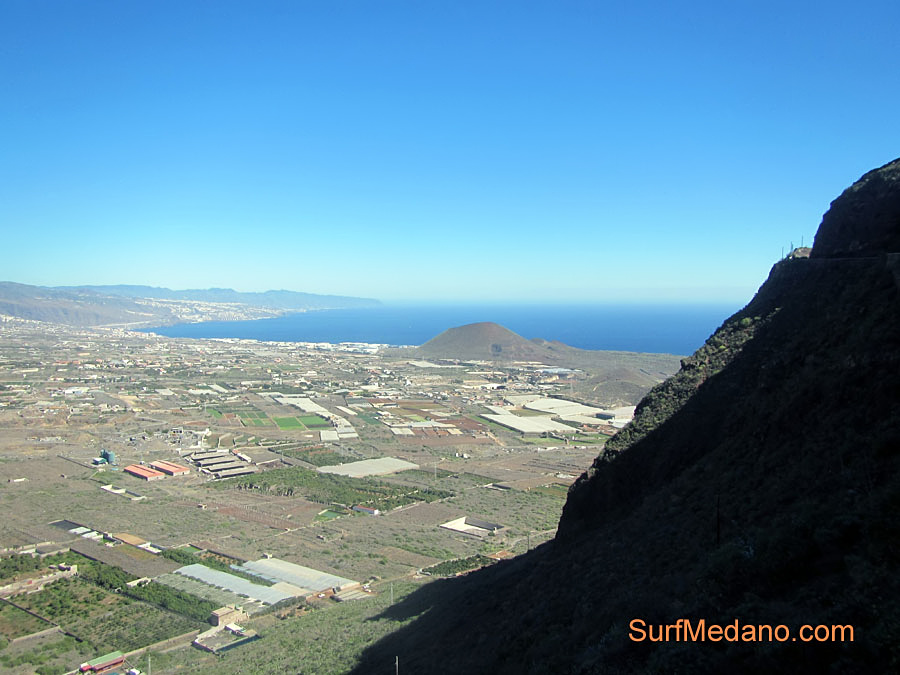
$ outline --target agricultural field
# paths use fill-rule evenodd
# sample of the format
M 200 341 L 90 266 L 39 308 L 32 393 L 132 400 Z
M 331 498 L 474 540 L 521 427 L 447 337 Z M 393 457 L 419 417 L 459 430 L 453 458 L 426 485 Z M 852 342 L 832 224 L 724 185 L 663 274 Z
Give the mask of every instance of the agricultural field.
M 33 616 L 13 605 L 5 602 L 0 602 L 0 635 L 8 641 L 41 631 L 53 625 L 48 622 Z
M 102 588 L 79 577 L 54 582 L 38 593 L 15 597 L 15 603 L 58 624 L 66 630 L 88 642 L 99 650 L 111 651 L 115 649 L 130 650 L 184 633 L 198 627 L 198 622 L 119 593 Z
M 252 672 L 263 661 L 274 672 L 344 673 L 367 643 L 405 623 L 389 610 L 391 587 L 399 603 L 407 592 L 441 574 L 455 574 L 495 553 L 518 554 L 553 536 L 569 483 L 590 465 L 598 450 L 590 437 L 528 439 L 479 419 L 485 404 L 502 405 L 505 392 L 459 386 L 461 371 L 428 371 L 388 357 L 312 349 L 296 344 L 164 340 L 158 337 L 42 336 L 36 330 L 20 340 L 0 343 L 0 362 L 37 371 L 0 370 L 0 392 L 16 406 L 0 410 L 0 502 L 6 520 L 0 530 L 0 548 L 27 550 L 42 542 L 81 551 L 104 563 L 78 562 L 82 577 L 58 581 L 21 601 L 91 644 L 50 631 L 43 637 L 22 639 L 0 651 L 0 671 L 14 674 L 62 672 L 93 656 L 205 625 L 210 609 L 241 599 L 171 572 L 180 565 L 199 562 L 218 569 L 268 555 L 370 584 L 375 593 L 358 603 L 313 602 L 309 608 L 265 609 L 247 622 L 263 639 L 217 657 L 186 647 L 152 655 L 154 673 Z M 202 450 L 236 450 L 249 456 L 258 473 L 217 482 L 192 469 L 190 475 L 147 482 L 121 472 L 126 464 L 162 460 L 186 463 L 185 455 Z M 333 427 L 325 418 L 277 403 L 274 393 L 300 394 L 346 418 L 361 437 L 321 442 L 319 431 Z M 421 468 L 371 479 L 318 473 L 314 468 L 388 456 L 415 463 Z M 17 578 L 38 577 L 52 558 L 39 562 L 27 555 L 0 558 L 0 586 Z M 13 607 L 0 608 L 0 635 L 8 641 L 47 624 Z M 441 524 L 466 516 L 502 524 L 503 530 L 483 536 L 440 528 Z M 451 423 L 463 433 L 453 436 L 420 425 L 410 437 L 394 436 L 385 422 L 408 424 L 429 421 Z M 494 381 L 537 392 L 536 374 L 516 367 L 495 376 Z M 65 520 L 110 535 L 99 544 L 51 523 Z M 126 544 L 109 545 L 116 534 L 127 534 L 166 550 L 159 556 Z M 98 469 L 90 464 L 103 448 L 114 452 L 119 464 Z M 100 489 L 109 483 L 140 494 L 140 502 Z M 144 576 L 162 579 L 132 590 L 126 583 Z M 380 509 L 378 516 L 351 511 L 357 503 Z M 191 389 L 211 390 L 190 398 L 184 392 Z M 419 572 L 428 567 L 434 576 L 419 579 Z M 86 387 L 90 393 L 63 393 Z M 148 663 L 132 662 L 146 672 Z
M 255 426 L 253 427 L 271 426 L 273 423 L 271 419 L 264 413 L 257 411 L 243 411 L 238 414 L 245 427 Z
M 230 604 L 242 604 L 245 599 L 241 596 L 226 590 L 208 585 L 185 575 L 170 573 L 156 579 L 159 583 L 210 601 L 218 607 Z
M 291 450 L 281 450 L 282 454 L 306 461 L 316 466 L 327 466 L 356 460 L 360 457 L 335 452 L 329 447 L 316 446 Z
M 308 428 L 296 417 L 274 417 L 272 418 L 280 430 L 305 430 Z
M 331 428 L 332 424 L 328 421 L 316 415 L 303 415 L 296 418 L 306 427 L 309 429 L 314 429 Z
M 56 675 L 67 671 L 96 655 L 94 648 L 89 642 L 79 642 L 74 638 L 57 631 L 21 640 L 15 644 L 0 646 L 0 671 L 14 675 L 29 675 L 33 673 L 40 675 Z
M 398 615 L 391 611 L 391 594 L 396 605 L 400 605 L 406 597 L 423 582 L 394 581 L 391 588 L 384 584 L 375 595 L 363 601 L 336 603 L 325 600 L 310 606 L 308 610 L 298 614 L 269 614 L 253 618 L 245 625 L 258 631 L 264 638 L 243 647 L 217 655 L 191 650 L 149 653 L 154 673 L 190 673 L 194 675 L 221 675 L 225 673 L 260 673 L 260 664 L 266 664 L 266 673 L 345 673 L 352 669 L 363 649 L 374 641 L 411 621 L 414 616 L 404 614 Z M 138 668 L 147 671 L 147 655 L 134 660 Z
M 443 577 L 453 576 L 494 563 L 494 560 L 486 556 L 477 553 L 476 555 L 465 558 L 444 561 L 435 565 L 422 569 L 424 574 Z
M 333 474 L 323 474 L 298 467 L 271 470 L 261 473 L 216 482 L 215 488 L 224 489 L 257 490 L 284 496 L 301 496 L 313 502 L 329 505 L 339 504 L 345 507 L 362 504 L 385 510 L 421 501 L 431 501 L 451 497 L 451 492 L 424 487 L 412 488 L 388 483 L 369 478 L 355 479 Z
M 0 605 L 0 664 L 8 668 L 30 666 L 40 673 L 56 673 L 67 670 L 88 655 L 116 650 L 129 651 L 203 627 L 209 612 L 218 605 L 190 594 L 167 588 L 153 582 L 130 588 L 126 582 L 137 578 L 118 568 L 70 552 L 42 559 L 28 555 L 13 555 L 2 560 L 2 571 L 6 577 L 51 572 L 50 564 L 64 563 L 78 566 L 78 575 L 50 582 L 37 592 L 16 594 Z M 46 637 L 25 638 L 55 625 L 68 634 L 50 633 Z M 7 642 L 21 637 L 21 645 L 11 646 Z

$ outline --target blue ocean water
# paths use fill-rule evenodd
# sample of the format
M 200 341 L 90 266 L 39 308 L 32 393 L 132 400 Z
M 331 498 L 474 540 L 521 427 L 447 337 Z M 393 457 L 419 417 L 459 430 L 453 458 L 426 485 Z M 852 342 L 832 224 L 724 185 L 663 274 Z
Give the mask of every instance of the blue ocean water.
M 722 322 L 741 307 L 734 305 L 563 305 L 389 305 L 368 309 L 322 310 L 252 321 L 209 322 L 161 327 L 147 330 L 170 337 L 203 338 L 239 338 L 266 341 L 343 342 L 362 342 L 398 345 L 419 345 L 449 328 L 475 322 L 490 321 L 500 324 L 525 337 L 560 341 L 571 346 L 586 349 L 667 353 L 685 355 L 693 353 Z

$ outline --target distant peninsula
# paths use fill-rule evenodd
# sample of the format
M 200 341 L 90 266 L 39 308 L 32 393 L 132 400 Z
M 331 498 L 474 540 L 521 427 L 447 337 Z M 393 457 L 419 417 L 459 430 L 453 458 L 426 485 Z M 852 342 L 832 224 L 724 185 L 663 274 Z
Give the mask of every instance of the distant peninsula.
M 247 320 L 275 317 L 295 312 L 314 310 L 358 308 L 380 306 L 380 302 L 374 299 L 278 290 L 250 293 L 221 288 L 181 290 L 147 286 L 129 285 L 46 287 L 0 281 L 0 315 L 77 326 L 96 326 L 139 328 L 193 322 Z

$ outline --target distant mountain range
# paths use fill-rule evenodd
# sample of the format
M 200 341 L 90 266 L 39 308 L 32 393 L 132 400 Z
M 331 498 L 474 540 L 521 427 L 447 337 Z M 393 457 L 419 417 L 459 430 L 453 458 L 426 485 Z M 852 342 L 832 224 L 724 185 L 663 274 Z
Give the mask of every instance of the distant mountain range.
M 139 285 L 86 285 L 88 286 L 55 287 L 56 290 L 77 292 L 84 291 L 106 295 L 130 298 L 151 298 L 158 299 L 240 304 L 261 308 L 291 310 L 326 309 L 370 307 L 381 305 L 380 301 L 374 299 L 333 295 L 324 295 L 284 290 L 271 290 L 263 292 L 241 292 L 226 288 L 174 290 L 168 288 Z
M 115 326 L 133 328 L 215 320 L 240 320 L 268 318 L 297 311 L 378 306 L 380 302 L 372 299 L 312 294 L 281 290 L 258 293 L 242 293 L 231 289 L 175 290 L 146 286 L 114 285 L 110 286 L 45 287 L 0 281 L 0 314 L 21 318 L 77 326 Z

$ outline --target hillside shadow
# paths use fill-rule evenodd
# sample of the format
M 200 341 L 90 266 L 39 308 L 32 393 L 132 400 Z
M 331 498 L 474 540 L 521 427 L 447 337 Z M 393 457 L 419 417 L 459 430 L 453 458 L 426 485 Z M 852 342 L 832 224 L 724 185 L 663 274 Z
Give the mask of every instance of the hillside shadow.
M 379 616 L 405 624 L 365 650 L 354 673 L 390 672 L 398 655 L 403 672 L 441 673 L 478 672 L 714 672 L 728 665 L 736 672 L 788 672 L 861 658 L 886 665 L 898 644 L 879 616 L 900 617 L 890 598 L 897 597 L 898 582 L 876 571 L 891 567 L 899 532 L 887 515 L 900 506 L 897 397 L 900 392 L 900 332 L 896 331 L 898 297 L 894 281 L 880 272 L 837 275 L 798 266 L 799 272 L 777 273 L 793 295 L 768 288 L 736 319 L 771 316 L 724 366 L 698 381 L 687 380 L 676 408 L 661 407 L 663 420 L 610 462 L 601 462 L 572 509 L 571 492 L 563 517 L 579 525 L 530 553 L 462 577 L 425 585 Z M 798 625 L 815 620 L 870 625 L 869 634 L 855 644 L 734 646 L 636 645 L 627 639 L 628 621 L 635 616 L 665 623 L 686 616 Z M 870 574 L 879 576 L 880 586 L 869 583 Z

